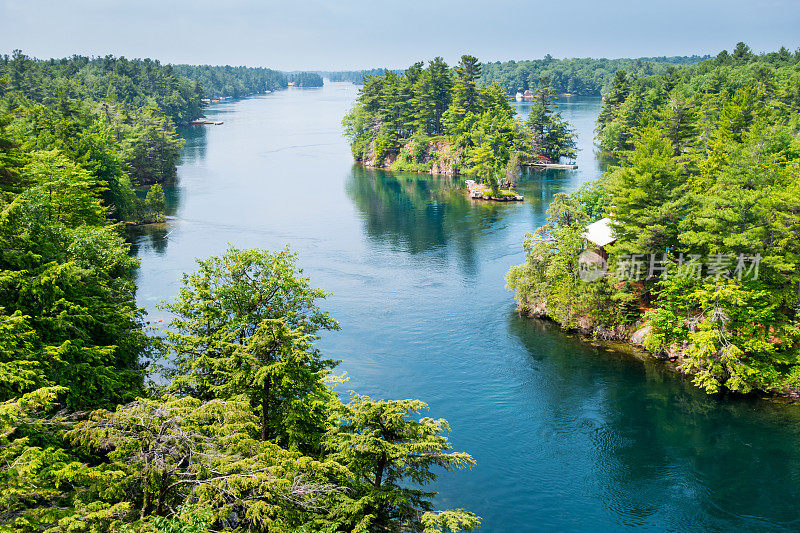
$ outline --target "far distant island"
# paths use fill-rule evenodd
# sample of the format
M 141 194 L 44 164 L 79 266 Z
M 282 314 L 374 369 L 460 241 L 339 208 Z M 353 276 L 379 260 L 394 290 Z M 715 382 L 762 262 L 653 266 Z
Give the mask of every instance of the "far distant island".
M 417 62 L 401 73 L 390 71 L 365 77 L 356 102 L 343 121 L 355 160 L 369 167 L 436 174 L 465 175 L 474 178 L 470 193 L 473 198 L 500 200 L 519 199 L 513 189 L 522 165 L 558 163 L 561 158 L 573 159 L 576 155 L 576 137 L 571 126 L 563 119 L 554 104 L 555 94 L 548 79 L 540 79 L 528 120 L 523 123 L 517 116 L 504 89 L 498 83 L 480 87 L 481 65 L 476 57 L 464 55 L 458 65 L 451 69 L 440 56 L 432 60 L 425 67 L 423 62 Z
M 289 82 L 287 83 L 291 86 L 300 87 L 322 87 L 324 83 L 323 77 L 316 73 L 308 72 L 300 72 L 294 73 L 288 75 Z

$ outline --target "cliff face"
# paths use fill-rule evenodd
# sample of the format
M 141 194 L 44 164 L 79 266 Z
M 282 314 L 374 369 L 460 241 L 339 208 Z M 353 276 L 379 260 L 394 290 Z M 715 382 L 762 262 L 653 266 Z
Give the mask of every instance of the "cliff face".
M 459 167 L 463 153 L 463 149 L 459 148 L 454 148 L 449 141 L 441 140 L 443 141 L 433 141 L 429 143 L 429 154 L 428 158 L 431 163 L 431 174 L 437 174 L 458 175 L 459 171 Z
M 418 146 L 414 140 L 409 140 L 397 151 L 382 154 L 375 141 L 370 144 L 366 157 L 360 161 L 364 165 L 371 168 L 377 168 L 396 171 L 404 171 L 423 172 L 438 175 L 448 175 L 455 176 L 459 174 L 459 169 L 462 161 L 463 149 L 453 146 L 449 140 L 441 138 L 432 138 L 423 146 Z

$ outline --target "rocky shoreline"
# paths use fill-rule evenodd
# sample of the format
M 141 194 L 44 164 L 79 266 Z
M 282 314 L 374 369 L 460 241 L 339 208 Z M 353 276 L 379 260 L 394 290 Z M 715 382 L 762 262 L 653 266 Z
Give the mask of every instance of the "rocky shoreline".
M 692 374 L 683 367 L 684 358 L 688 347 L 687 342 L 682 346 L 671 345 L 665 352 L 655 353 L 648 350 L 645 346 L 647 337 L 652 330 L 652 325 L 639 323 L 633 326 L 618 326 L 612 329 L 599 326 L 591 326 L 587 320 L 573 328 L 565 328 L 562 324 L 550 317 L 547 313 L 545 304 L 541 304 L 532 310 L 517 310 L 522 315 L 528 317 L 552 322 L 565 332 L 577 334 L 585 341 L 599 341 L 605 343 L 617 343 L 629 346 L 643 356 L 662 361 L 668 364 L 671 369 L 690 378 Z M 800 389 L 789 388 L 781 392 L 774 392 L 760 391 L 751 393 L 763 398 L 776 401 L 784 400 L 795 401 L 800 400 Z
M 431 139 L 425 147 L 417 147 L 412 139 L 407 141 L 397 153 L 379 154 L 374 141 L 371 143 L 367 157 L 356 161 L 368 168 L 372 168 L 393 171 L 407 171 L 439 175 L 458 176 L 463 150 L 459 148 L 454 148 L 449 140 L 439 139 Z

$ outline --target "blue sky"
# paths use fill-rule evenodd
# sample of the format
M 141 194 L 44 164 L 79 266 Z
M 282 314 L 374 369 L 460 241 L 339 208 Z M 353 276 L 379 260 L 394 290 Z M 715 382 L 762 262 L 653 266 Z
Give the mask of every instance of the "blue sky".
M 316 69 L 325 70 L 407 66 L 414 61 L 440 55 L 452 63 L 463 53 L 471 53 L 484 61 L 539 58 L 549 53 L 555 57 L 630 57 L 716 53 L 725 48 L 731 50 L 740 39 L 757 51 L 772 51 L 783 45 L 793 51 L 800 46 L 800 0 L 653 0 L 585 0 L 533 2 L 454 0 L 339 1 L 173 0 L 0 0 L 0 51 L 7 53 L 16 48 L 39 58 L 60 57 L 71 54 L 152 57 L 171 62 L 267 66 L 284 70 Z

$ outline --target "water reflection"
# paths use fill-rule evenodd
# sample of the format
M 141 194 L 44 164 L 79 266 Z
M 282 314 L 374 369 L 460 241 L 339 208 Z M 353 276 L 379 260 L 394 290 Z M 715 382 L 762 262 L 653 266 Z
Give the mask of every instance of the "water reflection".
M 176 222 L 176 217 L 182 203 L 182 196 L 184 192 L 177 178 L 174 182 L 163 185 L 166 206 L 165 213 L 167 219 L 165 223 L 143 225 L 133 227 L 128 230 L 128 239 L 131 244 L 131 254 L 137 255 L 149 250 L 160 256 L 166 253 L 168 242 L 168 238 Z M 198 165 L 202 164 L 206 156 L 207 140 L 206 126 L 185 126 L 177 129 L 178 136 L 185 140 L 185 144 L 181 153 L 180 166 Z
M 800 412 L 796 408 L 752 399 L 709 397 L 677 374 L 665 363 L 590 344 L 563 332 L 550 322 L 522 319 L 514 315 L 509 317 L 509 332 L 522 342 L 539 373 L 528 375 L 531 395 L 539 399 L 538 422 L 542 427 L 541 433 L 561 440 L 571 451 L 570 466 L 594 481 L 591 498 L 616 514 L 620 524 L 629 527 L 654 526 L 671 530 L 694 531 L 740 528 L 747 530 L 795 530 L 800 521 L 800 448 L 780 446 L 780 442 L 797 442 L 800 437 Z M 770 509 L 771 521 L 757 518 L 766 509 Z M 546 383 L 534 378 L 542 373 L 548 376 Z M 769 462 L 754 458 L 769 455 Z
M 207 143 L 207 133 L 206 128 L 209 126 L 187 126 L 178 128 L 177 133 L 185 142 L 181 157 L 181 163 L 186 164 L 194 163 L 205 158 Z M 214 115 L 220 114 L 217 110 Z
M 346 187 L 347 193 L 362 216 L 365 233 L 371 241 L 389 246 L 394 250 L 414 254 L 436 253 L 445 254 L 451 249 L 456 252 L 466 273 L 475 273 L 476 246 L 491 233 L 501 219 L 523 208 L 521 204 L 477 201 L 470 200 L 466 195 L 462 178 L 411 173 L 396 173 L 354 165 Z

